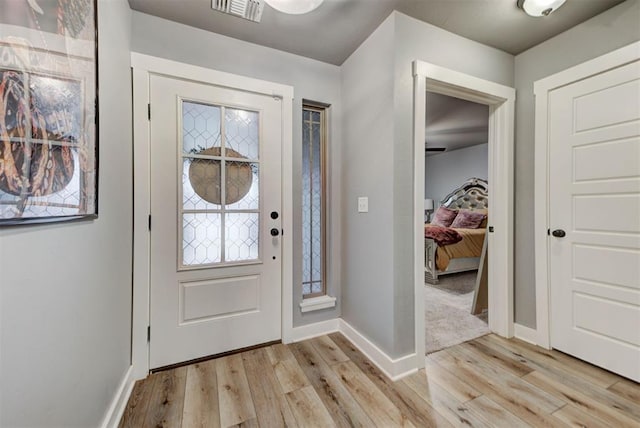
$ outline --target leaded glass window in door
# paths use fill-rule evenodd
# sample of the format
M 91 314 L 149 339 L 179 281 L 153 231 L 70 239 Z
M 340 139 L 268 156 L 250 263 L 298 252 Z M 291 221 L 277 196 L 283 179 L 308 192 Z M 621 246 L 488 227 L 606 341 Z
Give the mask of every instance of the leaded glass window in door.
M 180 180 L 179 229 L 182 234 L 179 251 L 182 268 L 256 261 L 260 259 L 260 137 L 259 112 L 217 105 L 212 105 L 182 100 L 182 126 Z

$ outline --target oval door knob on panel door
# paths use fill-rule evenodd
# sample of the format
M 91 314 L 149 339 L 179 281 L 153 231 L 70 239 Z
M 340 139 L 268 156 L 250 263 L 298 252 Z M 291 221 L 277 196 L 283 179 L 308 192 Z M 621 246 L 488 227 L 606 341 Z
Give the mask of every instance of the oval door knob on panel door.
M 566 234 L 564 230 L 560 229 L 557 229 L 552 232 L 552 235 L 555 237 L 561 238 L 566 236 Z
M 279 235 L 279 229 L 275 228 L 272 228 L 270 231 L 271 236 L 275 236 L 274 237 Z

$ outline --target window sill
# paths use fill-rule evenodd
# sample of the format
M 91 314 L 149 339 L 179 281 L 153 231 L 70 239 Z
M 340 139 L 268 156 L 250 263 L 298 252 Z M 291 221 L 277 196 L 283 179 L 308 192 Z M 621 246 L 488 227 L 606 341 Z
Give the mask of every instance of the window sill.
M 322 296 L 305 299 L 299 305 L 302 313 L 320 310 L 322 309 L 331 308 L 336 306 L 336 298 L 326 295 Z

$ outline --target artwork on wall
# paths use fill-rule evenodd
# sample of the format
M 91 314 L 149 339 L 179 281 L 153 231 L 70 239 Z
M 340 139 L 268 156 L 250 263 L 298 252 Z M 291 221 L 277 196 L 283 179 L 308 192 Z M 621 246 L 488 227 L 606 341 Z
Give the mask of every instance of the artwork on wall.
M 98 151 L 97 52 L 97 13 L 95 0 L 0 0 L 0 226 L 58 221 L 97 217 L 97 155 Z

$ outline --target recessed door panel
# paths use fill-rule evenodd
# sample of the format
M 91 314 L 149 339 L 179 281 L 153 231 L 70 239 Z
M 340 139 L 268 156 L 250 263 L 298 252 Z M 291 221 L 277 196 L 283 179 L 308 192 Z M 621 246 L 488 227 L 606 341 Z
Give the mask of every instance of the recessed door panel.
M 636 61 L 549 92 L 549 134 L 550 228 L 565 230 L 565 235 L 549 236 L 551 345 L 555 348 L 640 382 L 640 63 Z

